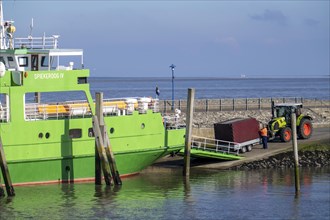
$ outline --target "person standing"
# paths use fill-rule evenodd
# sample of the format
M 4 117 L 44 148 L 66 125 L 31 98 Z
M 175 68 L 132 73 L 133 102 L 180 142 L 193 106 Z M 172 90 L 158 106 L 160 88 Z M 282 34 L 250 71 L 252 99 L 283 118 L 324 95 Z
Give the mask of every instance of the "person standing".
M 156 94 L 156 98 L 159 98 L 160 92 L 159 88 L 158 87 L 157 85 L 155 90 Z
M 267 144 L 268 138 L 267 132 L 268 133 L 266 125 L 263 125 L 263 127 L 260 131 L 260 135 L 262 140 L 263 148 L 263 149 L 267 149 L 268 147 L 268 142 Z

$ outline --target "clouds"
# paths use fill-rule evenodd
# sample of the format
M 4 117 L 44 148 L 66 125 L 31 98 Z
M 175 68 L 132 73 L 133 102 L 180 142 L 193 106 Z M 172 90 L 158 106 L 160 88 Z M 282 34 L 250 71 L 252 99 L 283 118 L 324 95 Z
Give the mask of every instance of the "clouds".
M 282 11 L 278 10 L 273 10 L 267 9 L 261 14 L 250 15 L 250 17 L 251 19 L 259 21 L 274 22 L 282 26 L 286 26 L 288 21 L 288 20 L 287 16 L 284 15 Z

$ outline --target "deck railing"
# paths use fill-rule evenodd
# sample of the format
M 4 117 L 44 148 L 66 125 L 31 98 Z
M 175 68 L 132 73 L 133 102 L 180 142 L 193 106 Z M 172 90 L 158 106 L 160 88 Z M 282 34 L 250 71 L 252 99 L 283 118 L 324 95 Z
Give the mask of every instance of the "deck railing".
M 25 38 L 15 38 L 14 41 L 14 47 L 17 48 L 21 48 L 40 49 L 57 49 L 58 47 L 58 40 L 59 36 L 58 35 L 54 35 L 50 37 L 42 36 L 44 37 L 32 37 L 32 36 Z
M 87 101 L 77 100 L 79 101 L 75 101 L 56 103 L 47 103 L 43 104 L 35 103 L 30 103 L 25 105 L 25 120 L 29 121 L 34 120 L 46 120 L 50 119 L 73 118 L 82 118 L 91 117 L 92 115 L 91 109 Z M 141 114 L 145 114 L 149 109 L 153 112 L 159 112 L 159 107 L 158 100 L 152 99 L 148 99 L 148 102 L 144 101 L 138 101 L 135 103 L 129 103 L 119 99 L 105 99 L 103 102 L 103 113 L 106 117 L 110 116 L 131 115 L 134 111 L 138 111 Z

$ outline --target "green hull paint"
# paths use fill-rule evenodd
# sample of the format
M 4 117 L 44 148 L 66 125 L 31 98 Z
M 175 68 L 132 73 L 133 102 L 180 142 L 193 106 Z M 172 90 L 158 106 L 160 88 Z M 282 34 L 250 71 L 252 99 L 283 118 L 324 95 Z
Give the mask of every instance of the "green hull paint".
M 92 123 L 91 115 L 81 118 L 74 118 L 26 120 L 24 116 L 24 98 L 25 93 L 55 91 L 81 91 L 85 92 L 91 111 L 94 112 L 94 103 L 89 92 L 89 84 L 77 84 L 77 77 L 85 77 L 89 75 L 88 71 L 62 71 L 63 76 L 66 80 L 66 84 L 56 80 L 56 87 L 49 81 L 44 81 L 41 87 L 39 81 L 32 83 L 36 76 L 34 72 L 28 72 L 28 77 L 23 79 L 22 85 L 18 86 L 7 77 L 12 74 L 8 71 L 4 78 L 0 79 L 1 93 L 8 95 L 10 106 L 10 120 L 6 122 L 0 122 L 0 132 L 11 177 L 14 184 L 65 181 L 69 181 L 94 178 L 95 174 L 95 138 L 91 135 Z M 130 115 L 104 116 L 111 144 L 114 151 L 118 170 L 121 175 L 127 175 L 139 172 L 161 157 L 181 149 L 184 145 L 185 129 L 167 130 L 164 127 L 161 114 L 148 109 L 147 113 L 141 114 L 136 110 Z M 73 129 L 80 129 L 81 133 L 78 138 L 73 138 L 69 131 Z M 69 88 L 67 83 L 71 83 Z
M 209 158 L 223 160 L 238 160 L 242 158 L 242 157 L 236 155 L 223 153 L 217 152 L 213 152 L 201 150 L 195 149 L 191 149 L 191 157 L 200 158 Z M 183 150 L 182 150 L 180 152 L 183 156 L 184 152 Z

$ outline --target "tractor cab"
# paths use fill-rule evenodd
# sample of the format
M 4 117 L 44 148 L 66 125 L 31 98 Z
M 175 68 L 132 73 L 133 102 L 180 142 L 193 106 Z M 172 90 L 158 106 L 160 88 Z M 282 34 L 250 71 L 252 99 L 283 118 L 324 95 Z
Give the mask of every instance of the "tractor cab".
M 278 104 L 273 104 L 272 111 L 272 117 L 273 119 L 276 118 L 284 117 L 286 122 L 291 123 L 291 113 L 294 112 L 295 112 L 297 118 L 298 117 L 302 114 L 301 108 L 302 109 L 303 106 L 302 103 L 280 103 Z

